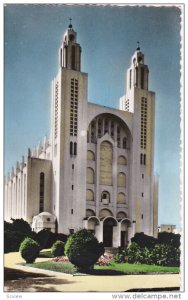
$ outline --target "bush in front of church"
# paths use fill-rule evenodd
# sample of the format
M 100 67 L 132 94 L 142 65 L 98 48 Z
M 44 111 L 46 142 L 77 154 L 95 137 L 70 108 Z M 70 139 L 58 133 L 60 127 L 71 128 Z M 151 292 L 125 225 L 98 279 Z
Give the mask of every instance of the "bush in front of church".
M 104 248 L 103 243 L 99 243 L 96 237 L 91 232 L 86 229 L 81 229 L 73 234 L 69 236 L 69 237 L 65 245 L 65 254 L 69 259 L 69 261 L 73 264 L 81 271 L 88 271 L 88 270 L 93 268 L 94 265 L 102 254 L 104 254 Z
M 151 236 L 149 236 L 145 234 L 142 232 L 139 233 L 135 233 L 134 237 L 132 238 L 131 239 L 131 243 L 135 243 L 140 246 L 138 247 L 145 248 L 143 247 L 152 248 L 158 243 L 158 240 L 155 238 Z
M 64 243 L 62 241 L 58 240 L 53 244 L 53 245 L 51 249 L 51 253 L 53 257 L 62 256 L 64 255 Z
M 7 253 L 11 252 L 15 252 L 19 251 L 19 248 L 22 241 L 27 237 L 29 237 L 35 239 L 36 237 L 36 233 L 32 231 L 31 227 L 30 227 L 29 223 L 22 219 L 13 219 L 12 217 L 11 222 L 8 222 L 4 221 L 4 252 Z
M 22 242 L 20 246 L 19 251 L 22 257 L 26 262 L 27 263 L 33 263 L 38 256 L 40 251 L 40 247 L 38 243 L 34 240 L 28 237 L 26 238 L 25 238 L 23 242 Z
M 180 248 L 165 244 L 157 244 L 152 248 L 143 247 L 143 248 L 138 245 L 137 243 L 133 242 L 127 249 L 127 255 L 126 260 L 128 263 L 139 264 L 158 265 L 163 266 L 174 267 L 178 267 L 180 264 Z
M 56 241 L 59 240 L 63 242 L 65 242 L 67 240 L 67 236 L 64 234 L 58 233 L 54 233 L 47 229 L 43 229 L 37 233 L 36 236 L 36 240 L 39 244 L 40 245 L 40 249 L 44 249 L 51 248 Z

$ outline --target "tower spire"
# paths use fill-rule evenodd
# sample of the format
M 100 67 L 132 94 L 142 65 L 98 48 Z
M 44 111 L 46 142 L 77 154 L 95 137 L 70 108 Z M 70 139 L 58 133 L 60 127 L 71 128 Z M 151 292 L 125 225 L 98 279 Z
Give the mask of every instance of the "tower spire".
M 140 49 L 140 43 L 141 42 L 137 41 L 137 49 L 135 50 L 139 51 Z
M 70 23 L 69 24 L 69 28 L 72 29 L 72 27 L 73 27 L 71 22 L 72 20 L 71 16 L 69 19 Z
M 77 33 L 74 31 L 72 23 L 72 19 L 70 16 L 69 20 L 69 24 L 67 29 L 64 35 L 63 41 L 62 45 L 60 49 L 60 65 L 61 67 L 77 71 L 80 71 L 81 69 L 81 49 L 80 45 L 77 42 Z

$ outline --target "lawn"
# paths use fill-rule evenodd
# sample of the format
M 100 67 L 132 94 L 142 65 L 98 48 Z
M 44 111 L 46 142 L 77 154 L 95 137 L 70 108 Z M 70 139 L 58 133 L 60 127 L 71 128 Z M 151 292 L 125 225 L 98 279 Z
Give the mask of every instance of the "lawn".
M 39 257 L 42 258 L 52 258 L 51 250 L 47 249 L 43 249 L 45 250 L 40 251 Z
M 50 261 L 46 261 L 44 262 L 40 262 L 29 264 L 24 264 L 24 265 L 36 268 L 48 270 L 53 271 L 66 273 L 71 274 L 75 274 L 77 271 L 76 267 L 72 264 L 69 262 L 58 262 Z
M 138 264 L 120 263 L 119 264 L 112 261 L 110 266 L 101 266 L 95 265 L 95 270 L 112 270 L 122 272 L 126 274 L 129 273 L 141 273 L 139 274 L 146 273 L 179 273 L 179 267 L 174 267 L 158 266 L 154 265 Z
M 141 264 L 143 265 L 136 264 L 132 264 L 124 263 L 118 264 L 112 261 L 110 266 L 101 266 L 95 265 L 93 270 L 88 273 L 95 275 L 115 275 L 136 274 L 157 273 L 179 273 L 179 267 L 165 267 L 161 266 L 149 265 Z M 60 272 L 71 274 L 73 274 L 77 273 L 77 270 L 75 266 L 74 266 L 69 262 L 62 262 L 46 261 L 44 262 L 39 262 L 31 264 L 27 264 L 27 266 L 35 267 L 36 268 L 43 269 Z

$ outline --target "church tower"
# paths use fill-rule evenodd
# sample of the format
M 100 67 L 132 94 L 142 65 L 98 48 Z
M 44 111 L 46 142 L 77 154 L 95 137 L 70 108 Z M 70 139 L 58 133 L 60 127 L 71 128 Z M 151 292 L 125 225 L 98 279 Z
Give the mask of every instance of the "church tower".
M 52 130 L 51 135 L 52 145 L 53 185 L 52 200 L 53 198 L 52 211 L 57 217 L 58 227 L 58 232 L 62 232 L 68 234 L 73 231 L 82 227 L 82 223 L 85 216 L 86 164 L 86 131 L 87 125 L 86 121 L 87 113 L 87 85 L 88 78 L 87 74 L 81 72 L 81 47 L 77 42 L 77 34 L 74 30 L 70 21 L 69 26 L 63 37 L 63 41 L 59 53 L 59 61 L 60 65 L 58 74 L 52 83 L 52 113 L 51 118 L 52 122 L 51 126 Z
M 139 44 L 131 59 L 131 65 L 127 72 L 126 93 L 127 94 L 120 98 L 120 109 L 133 113 L 133 148 L 132 157 L 133 161 L 131 179 L 132 184 L 131 187 L 131 198 L 132 200 L 130 204 L 131 214 L 133 222 L 133 234 L 136 232 L 143 232 L 149 235 L 157 236 L 157 213 L 156 206 L 154 202 L 155 179 L 153 173 L 154 143 L 155 104 L 155 93 L 148 90 L 149 72 L 148 66 L 145 63 L 144 58 L 144 54 L 141 52 Z

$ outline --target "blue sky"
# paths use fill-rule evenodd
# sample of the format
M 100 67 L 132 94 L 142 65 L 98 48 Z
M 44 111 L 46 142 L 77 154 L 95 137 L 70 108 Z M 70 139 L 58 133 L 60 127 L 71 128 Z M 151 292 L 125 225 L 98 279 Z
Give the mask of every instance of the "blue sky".
M 180 154 L 180 53 L 180 9 L 174 6 L 164 7 L 126 6 L 122 7 L 77 5 L 20 5 L 6 5 L 4 13 L 4 125 L 4 153 L 5 157 L 4 168 L 5 174 L 14 166 L 17 160 L 21 161 L 21 156 L 26 154 L 28 147 L 34 148 L 45 135 L 49 136 L 50 130 L 50 83 L 57 73 L 58 67 L 58 50 L 62 41 L 63 35 L 69 23 L 69 17 L 71 16 L 74 28 L 77 32 L 78 41 L 82 48 L 82 71 L 87 72 L 89 76 L 88 100 L 95 103 L 118 108 L 119 99 L 125 92 L 126 70 L 129 66 L 131 57 L 137 46 L 137 41 L 140 41 L 140 46 L 150 70 L 149 89 L 156 92 L 156 119 L 155 142 L 155 173 L 159 175 L 159 224 L 166 223 L 180 225 L 180 216 L 179 209 L 180 193 L 179 182 L 180 166 L 179 162 Z

